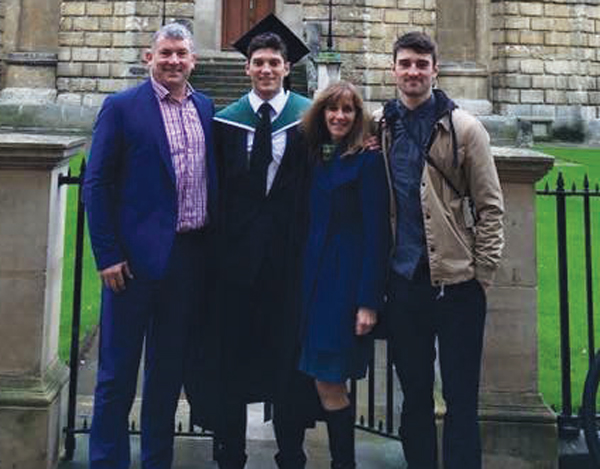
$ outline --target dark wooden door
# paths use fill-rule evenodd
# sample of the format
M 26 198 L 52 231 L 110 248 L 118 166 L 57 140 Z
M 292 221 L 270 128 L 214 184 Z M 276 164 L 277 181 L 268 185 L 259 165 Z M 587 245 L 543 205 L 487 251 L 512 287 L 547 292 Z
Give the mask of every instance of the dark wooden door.
M 223 0 L 222 7 L 222 49 L 231 49 L 231 44 L 234 42 L 255 24 L 270 13 L 274 12 L 275 0 Z

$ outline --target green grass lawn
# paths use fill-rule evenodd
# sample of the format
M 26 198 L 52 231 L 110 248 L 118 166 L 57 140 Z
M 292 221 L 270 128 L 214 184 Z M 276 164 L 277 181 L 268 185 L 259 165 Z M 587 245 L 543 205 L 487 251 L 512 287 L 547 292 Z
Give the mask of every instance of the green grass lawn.
M 71 336 L 73 293 L 73 278 L 75 250 L 77 207 L 77 186 L 71 184 L 67 190 L 67 208 L 65 232 L 64 260 L 63 269 L 62 308 L 61 316 L 59 350 L 59 356 L 63 360 L 68 362 Z M 99 278 L 96 271 L 88 235 L 86 229 L 84 245 L 84 258 L 83 262 L 84 272 L 82 282 L 82 298 L 80 340 L 92 331 L 98 321 L 100 286 Z M 78 175 L 83 154 L 71 160 L 71 170 L 73 175 Z
M 558 282 L 557 263 L 556 204 L 554 197 L 537 196 L 537 251 L 539 283 L 538 298 L 540 388 L 546 402 L 558 409 L 561 405 L 560 341 Z M 567 198 L 567 240 L 570 323 L 573 404 L 575 409 L 579 408 L 588 361 L 585 271 L 585 260 L 583 222 L 583 203 L 580 197 Z M 584 174 L 588 174 L 593 191 L 596 183 L 600 183 L 600 149 L 540 147 L 536 149 L 557 157 L 555 168 L 536 186 L 541 190 L 548 181 L 551 190 L 555 189 L 559 171 L 563 173 L 566 189 L 570 191 L 574 182 L 580 191 L 583 187 Z M 596 314 L 600 309 L 600 263 L 600 197 L 591 200 L 592 226 L 592 253 L 594 264 L 593 294 Z M 600 318 L 595 325 L 597 338 L 596 348 L 600 347 Z

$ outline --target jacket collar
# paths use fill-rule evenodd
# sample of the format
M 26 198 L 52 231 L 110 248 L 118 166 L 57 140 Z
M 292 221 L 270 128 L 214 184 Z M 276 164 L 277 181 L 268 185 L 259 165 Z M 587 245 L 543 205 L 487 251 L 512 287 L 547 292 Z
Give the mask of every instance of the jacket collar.
M 451 125 L 450 123 L 451 113 L 453 110 L 458 108 L 457 104 L 451 99 L 447 95 L 443 90 L 439 89 L 434 89 L 433 94 L 435 98 L 436 112 L 436 119 L 439 125 L 443 127 L 445 131 L 450 131 Z

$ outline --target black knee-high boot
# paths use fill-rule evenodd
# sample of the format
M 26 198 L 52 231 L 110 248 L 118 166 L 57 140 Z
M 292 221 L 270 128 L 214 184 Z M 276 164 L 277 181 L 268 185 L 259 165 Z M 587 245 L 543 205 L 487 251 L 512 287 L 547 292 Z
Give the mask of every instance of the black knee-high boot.
M 332 460 L 331 469 L 352 469 L 356 468 L 355 457 L 354 428 L 354 417 L 352 407 L 349 406 L 338 410 L 325 412 L 329 439 L 329 447 Z
M 277 412 L 274 421 L 274 431 L 278 447 L 278 452 L 275 457 L 275 460 L 279 469 L 304 469 L 306 464 L 306 457 L 303 448 L 305 433 L 305 426 L 298 422 L 288 419 L 277 419 Z

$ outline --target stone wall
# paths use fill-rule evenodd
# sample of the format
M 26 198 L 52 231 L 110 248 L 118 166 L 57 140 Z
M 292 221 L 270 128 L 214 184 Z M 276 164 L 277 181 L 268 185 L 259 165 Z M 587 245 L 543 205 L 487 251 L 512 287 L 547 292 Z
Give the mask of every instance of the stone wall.
M 143 52 L 150 45 L 152 34 L 161 26 L 164 13 L 168 22 L 174 20 L 192 20 L 194 15 L 194 0 L 172 0 L 166 2 L 166 11 L 163 12 L 163 1 L 153 1 L 90 0 L 86 1 L 63 1 L 61 8 L 61 24 L 59 36 L 60 50 L 57 77 L 58 101 L 62 103 L 81 104 L 85 106 L 98 106 L 106 95 L 134 85 L 146 74 L 142 64 Z
M 343 63 L 342 68 L 342 77 L 360 85 L 365 99 L 369 103 L 375 105 L 394 96 L 395 90 L 393 79 L 390 70 L 392 63 L 392 46 L 397 36 L 407 31 L 416 29 L 425 31 L 433 35 L 435 31 L 436 15 L 436 0 L 333 0 L 334 31 L 333 48 L 340 52 Z M 321 47 L 326 48 L 325 38 L 327 31 L 327 20 L 328 10 L 327 3 L 320 0 L 302 0 L 305 22 L 321 22 L 323 37 Z
M 497 1 L 492 4 L 493 80 L 493 94 L 494 110 L 500 114 L 532 117 L 533 122 L 554 119 L 557 124 L 578 121 L 586 121 L 600 117 L 600 14 L 600 4 L 599 0 L 577 1 L 546 1 Z
M 3 44 L 4 44 L 3 37 L 5 12 L 4 14 L 5 3 L 4 0 L 0 0 L 0 89 L 2 88 L 3 80 L 3 57 L 4 51 Z
M 368 104 L 373 107 L 395 95 L 395 88 L 390 70 L 392 44 L 397 36 L 408 30 L 424 30 L 443 42 L 440 47 L 442 68 L 439 83 L 455 97 L 487 102 L 499 114 L 531 118 L 534 122 L 589 122 L 600 118 L 600 49 L 600 0 L 372 0 L 333 0 L 334 38 L 333 48 L 340 52 L 343 63 L 342 76 L 359 85 Z M 142 62 L 143 49 L 149 44 L 151 34 L 162 24 L 163 0 L 62 0 L 59 40 L 60 51 L 56 83 L 59 103 L 97 107 L 106 95 L 135 84 L 145 73 Z M 328 0 L 277 0 L 278 14 L 299 29 L 318 24 L 321 30 L 321 50 L 326 48 Z M 200 3 L 217 5 L 220 0 L 166 0 L 166 19 L 184 19 L 193 24 Z M 2 6 L 13 0 L 0 0 L 0 48 L 10 40 L 6 22 L 2 16 Z

